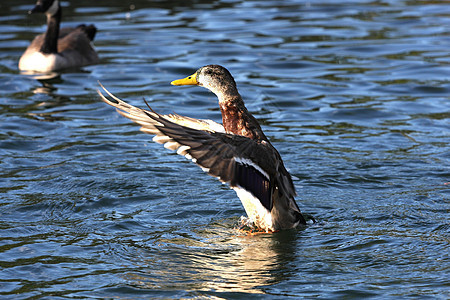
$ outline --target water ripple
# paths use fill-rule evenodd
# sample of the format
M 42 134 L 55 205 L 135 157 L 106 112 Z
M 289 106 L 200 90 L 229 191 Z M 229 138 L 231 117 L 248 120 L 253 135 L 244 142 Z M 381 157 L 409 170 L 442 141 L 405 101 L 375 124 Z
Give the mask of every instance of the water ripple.
M 45 29 L 42 16 L 28 16 L 29 0 L 4 4 L 0 13 L 0 211 L 0 294 L 8 298 L 249 298 L 282 298 L 419 297 L 448 298 L 449 192 L 449 103 L 448 9 L 444 3 L 427 1 L 347 2 L 325 1 L 209 1 L 173 2 L 139 0 L 124 4 L 116 1 L 64 3 L 64 24 L 95 23 L 99 30 L 95 42 L 102 63 L 79 70 L 41 76 L 21 74 L 17 69 L 17 61 L 30 40 Z M 269 235 L 248 236 L 235 229 L 244 210 L 234 192 L 181 157 L 151 142 L 151 138 L 97 99 L 98 81 L 133 105 L 144 107 L 143 96 L 155 110 L 221 121 L 215 96 L 201 88 L 171 87 L 170 82 L 210 63 L 224 64 L 233 73 L 247 105 L 283 157 L 297 187 L 299 207 L 319 222 L 306 228 Z

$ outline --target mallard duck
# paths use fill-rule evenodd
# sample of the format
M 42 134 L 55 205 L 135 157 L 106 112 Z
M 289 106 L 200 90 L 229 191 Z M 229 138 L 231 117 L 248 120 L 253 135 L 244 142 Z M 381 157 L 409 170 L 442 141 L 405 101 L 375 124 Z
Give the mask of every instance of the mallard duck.
M 233 77 L 227 69 L 218 65 L 207 65 L 197 70 L 193 75 L 171 82 L 172 85 L 196 85 L 204 87 L 216 94 L 222 115 L 223 125 L 210 120 L 203 120 L 186 117 L 175 114 L 163 115 L 157 113 L 152 110 L 147 110 L 135 107 L 117 98 L 102 86 L 109 98 L 98 92 L 104 102 L 117 108 L 118 113 L 141 125 L 141 131 L 154 135 L 153 140 L 178 153 L 190 159 L 210 175 L 216 177 L 221 181 L 229 184 L 231 188 L 235 190 L 242 203 L 252 225 L 257 229 L 266 232 L 272 232 L 296 227 L 300 224 L 307 224 L 294 198 L 296 194 L 292 179 L 285 167 L 279 153 L 272 145 L 263 132 L 258 122 L 246 108 L 237 88 Z
M 58 0 L 38 0 L 35 7 L 28 13 L 45 13 L 47 17 L 47 31 L 43 34 L 36 36 L 19 60 L 19 69 L 25 71 L 49 72 L 67 68 L 78 67 L 99 63 L 98 55 L 91 45 L 96 33 L 96 27 L 92 25 L 87 26 L 83 24 L 73 28 L 62 28 L 60 31 L 61 13 L 61 8 Z

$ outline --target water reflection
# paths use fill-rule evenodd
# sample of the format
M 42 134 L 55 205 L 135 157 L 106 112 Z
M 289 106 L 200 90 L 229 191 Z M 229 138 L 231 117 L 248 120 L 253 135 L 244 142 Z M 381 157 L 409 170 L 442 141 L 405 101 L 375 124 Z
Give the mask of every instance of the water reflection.
M 158 239 L 157 245 L 163 240 L 164 246 L 149 252 L 142 252 L 141 260 L 135 262 L 141 266 L 146 266 L 141 273 L 126 274 L 126 277 L 131 285 L 149 289 L 178 290 L 191 290 L 209 292 L 265 293 L 266 287 L 289 279 L 295 268 L 294 262 L 297 255 L 297 247 L 301 232 L 295 230 L 272 234 L 253 235 L 247 236 L 232 229 L 227 231 L 223 230 L 216 231 L 216 235 L 207 239 L 202 239 L 197 246 L 192 246 L 192 237 L 174 237 L 170 240 Z
M 25 17 L 31 0 L 3 1 L 0 22 L 0 117 L 0 191 L 2 224 L 0 294 L 14 298 L 46 297 L 99 298 L 223 298 L 288 294 L 298 298 L 359 298 L 373 296 L 444 298 L 448 294 L 447 265 L 449 184 L 449 173 L 448 50 L 445 43 L 448 20 L 442 3 L 430 1 L 339 2 L 267 1 L 133 1 L 134 9 L 122 1 L 64 1 L 66 25 L 93 22 L 100 28 L 95 44 L 103 61 L 98 65 L 67 71 L 56 76 L 22 75 L 17 69 L 18 59 L 35 35 L 42 32 L 43 21 Z M 168 82 L 207 63 L 220 63 L 231 69 L 250 110 L 259 119 L 295 177 L 301 208 L 328 223 L 299 232 L 247 237 L 238 234 L 229 220 L 243 213 L 238 199 L 227 189 L 178 156 L 150 142 L 151 138 L 102 103 L 96 95 L 97 80 L 140 107 L 144 96 L 158 111 L 220 121 L 220 113 L 214 96 L 202 89 L 171 89 Z
M 29 77 L 39 81 L 43 81 L 50 80 L 55 78 L 59 78 L 60 80 L 60 76 L 61 74 L 57 72 L 42 73 L 38 73 L 31 71 L 21 71 L 21 74 Z
M 32 92 L 35 94 L 53 94 L 58 90 L 55 86 L 55 84 L 63 82 L 59 73 L 52 73 L 43 76 L 41 75 L 30 76 L 37 80 L 43 86 L 37 86 L 33 87 Z

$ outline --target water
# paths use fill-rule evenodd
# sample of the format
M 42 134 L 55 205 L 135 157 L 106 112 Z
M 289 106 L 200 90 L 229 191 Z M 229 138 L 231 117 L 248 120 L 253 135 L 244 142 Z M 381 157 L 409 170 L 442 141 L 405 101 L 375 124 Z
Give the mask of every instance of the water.
M 449 4 L 444 1 L 186 1 L 64 1 L 64 24 L 95 23 L 99 30 L 95 43 L 102 63 L 43 80 L 18 73 L 17 61 L 33 36 L 45 29 L 43 16 L 26 15 L 33 1 L 19 0 L 0 4 L 0 296 L 22 300 L 26 298 L 248 298 L 249 294 L 261 298 L 404 298 L 450 298 L 449 232 L 450 164 Z M 294 178 L 300 208 L 319 221 L 307 228 L 268 235 L 246 236 L 234 229 L 244 211 L 235 193 L 185 159 L 155 144 L 134 125 L 98 99 L 98 80 L 117 95 L 142 108 L 144 96 L 156 111 L 221 120 L 215 95 L 197 87 L 172 87 L 170 81 L 192 74 L 199 66 L 212 63 L 222 64 L 232 72 L 250 111 L 259 119 L 268 137 L 273 141 Z

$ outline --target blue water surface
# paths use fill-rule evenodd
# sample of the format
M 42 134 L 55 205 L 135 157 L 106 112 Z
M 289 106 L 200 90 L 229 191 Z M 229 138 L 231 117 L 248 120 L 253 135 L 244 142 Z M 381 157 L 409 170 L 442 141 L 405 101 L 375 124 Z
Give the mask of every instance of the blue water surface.
M 13 299 L 117 298 L 122 299 L 175 298 L 247 299 L 306 298 L 417 298 L 448 299 L 450 295 L 450 67 L 450 5 L 445 1 L 276 1 L 239 0 L 206 1 L 63 1 L 63 23 L 67 26 L 93 22 L 99 29 L 94 43 L 102 63 L 45 77 L 22 74 L 17 70 L 18 59 L 34 36 L 46 29 L 44 16 L 27 14 L 34 1 L 16 0 L 0 3 L 0 296 Z M 173 87 L 171 81 L 191 74 L 200 66 L 215 63 L 229 68 L 247 105 L 282 156 L 293 177 L 298 194 L 297 201 L 302 211 L 313 216 L 318 222 L 305 228 L 264 235 L 246 235 L 236 229 L 244 210 L 235 193 L 189 161 L 151 141 L 151 137 L 98 98 L 99 81 L 118 96 L 139 107 L 145 107 L 144 97 L 156 111 L 222 121 L 215 95 L 199 87 Z

